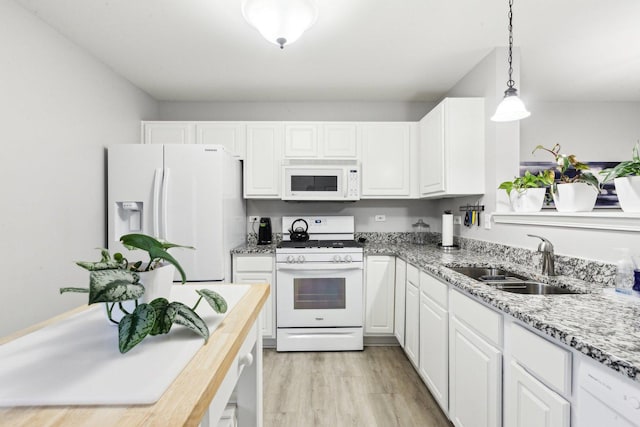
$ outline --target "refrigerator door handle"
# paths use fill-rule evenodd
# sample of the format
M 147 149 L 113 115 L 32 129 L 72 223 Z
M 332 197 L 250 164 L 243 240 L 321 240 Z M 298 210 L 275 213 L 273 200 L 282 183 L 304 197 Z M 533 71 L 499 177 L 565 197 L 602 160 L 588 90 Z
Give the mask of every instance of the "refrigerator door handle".
M 168 214 L 168 187 L 170 179 L 170 168 L 165 168 L 163 176 L 162 193 L 162 204 L 161 227 L 161 232 L 160 239 L 168 240 L 167 234 Z
M 154 237 L 159 237 L 160 227 L 159 217 L 160 213 L 160 202 L 163 173 L 162 168 L 156 168 L 155 171 L 153 189 L 153 207 L 152 211 L 153 215 L 153 220 L 152 224 L 153 234 Z

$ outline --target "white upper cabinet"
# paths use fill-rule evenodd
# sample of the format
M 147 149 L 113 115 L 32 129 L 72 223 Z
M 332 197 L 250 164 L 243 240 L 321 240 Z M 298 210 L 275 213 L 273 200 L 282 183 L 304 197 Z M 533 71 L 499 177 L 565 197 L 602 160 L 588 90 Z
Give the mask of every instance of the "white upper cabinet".
M 322 146 L 322 155 L 324 158 L 343 159 L 358 159 L 357 140 L 357 126 L 353 123 L 327 123 L 323 125 Z
M 283 140 L 283 125 L 278 122 L 262 122 L 260 123 L 248 123 L 246 129 L 246 159 L 243 170 L 244 174 L 244 198 L 280 198 L 281 163 Z
M 193 122 L 178 122 L 164 121 L 162 122 L 142 122 L 142 143 L 149 144 L 190 144 L 194 143 L 195 125 Z
M 399 122 L 392 123 L 366 123 L 361 125 L 362 139 L 361 143 L 362 171 L 362 183 L 361 198 L 410 198 L 412 188 L 411 184 L 412 170 L 412 151 L 415 132 L 415 123 Z
M 214 144 L 224 146 L 227 151 L 241 159 L 245 159 L 246 147 L 246 124 L 243 122 L 197 122 L 195 126 L 196 132 L 196 144 Z
M 485 161 L 484 98 L 446 98 L 424 117 L 419 123 L 420 197 L 440 197 L 484 194 Z
M 351 159 L 357 159 L 357 126 L 353 123 L 344 123 L 338 122 L 334 123 L 312 122 L 308 123 L 302 122 L 285 122 L 284 126 L 285 132 L 285 139 L 284 158 Z
M 284 158 L 314 158 L 319 157 L 319 134 L 321 130 L 319 124 L 307 123 L 284 123 L 285 137 L 285 141 Z

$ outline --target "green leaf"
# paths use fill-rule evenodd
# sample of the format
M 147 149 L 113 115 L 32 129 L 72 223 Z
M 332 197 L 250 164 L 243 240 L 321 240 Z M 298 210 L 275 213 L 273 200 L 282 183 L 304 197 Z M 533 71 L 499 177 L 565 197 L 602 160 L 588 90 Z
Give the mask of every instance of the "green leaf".
M 174 322 L 187 327 L 198 334 L 203 337 L 206 343 L 209 337 L 209 331 L 206 324 L 195 311 L 180 302 L 174 301 L 169 304 L 169 306 L 175 308 L 176 312 L 176 316 Z
M 110 255 L 107 249 L 101 248 L 101 254 L 102 256 L 100 261 L 96 262 L 90 262 L 80 261 L 76 262 L 77 265 L 87 270 L 92 271 L 111 269 L 116 269 L 121 267 L 121 261 L 116 259 L 112 260 Z
M 118 269 L 116 270 L 105 270 L 93 271 L 90 273 L 89 304 L 100 302 L 117 302 L 136 299 L 140 298 L 144 293 L 144 287 L 138 283 L 139 277 L 137 273 L 132 272 L 125 270 Z
M 62 294 L 68 292 L 85 293 L 89 293 L 89 288 L 66 287 L 65 287 L 59 289 L 61 295 Z
M 145 338 L 153 328 L 156 318 L 156 314 L 154 308 L 148 304 L 140 304 L 133 313 L 124 316 L 119 324 L 119 351 L 124 354 L 133 348 Z
M 175 307 L 170 305 L 167 299 L 163 298 L 157 298 L 150 302 L 150 304 L 154 309 L 156 313 L 156 321 L 150 333 L 152 335 L 165 334 L 169 332 L 176 317 L 177 313 Z
M 181 275 L 182 283 L 186 282 L 186 275 L 183 269 L 180 265 L 178 261 L 167 252 L 166 249 L 177 247 L 192 249 L 195 249 L 189 246 L 185 246 L 167 242 L 162 242 L 148 235 L 134 233 L 121 236 L 120 240 L 124 246 L 131 250 L 138 249 L 144 250 L 148 252 L 150 259 L 147 270 L 159 259 L 164 260 L 174 265 Z
M 215 311 L 218 313 L 226 313 L 228 306 L 226 300 L 218 293 L 212 290 L 205 289 L 196 290 L 196 292 L 202 296 L 213 309 Z

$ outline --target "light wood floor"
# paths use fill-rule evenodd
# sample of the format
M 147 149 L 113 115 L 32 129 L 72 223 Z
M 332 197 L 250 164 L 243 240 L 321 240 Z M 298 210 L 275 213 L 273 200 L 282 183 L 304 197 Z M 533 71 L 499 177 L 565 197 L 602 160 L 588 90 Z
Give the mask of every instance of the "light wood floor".
M 451 426 L 413 368 L 400 347 L 367 347 L 361 352 L 301 352 L 279 353 L 271 349 L 264 349 L 264 427 L 364 426 L 371 427 L 412 426 L 429 427 L 433 426 L 446 427 Z

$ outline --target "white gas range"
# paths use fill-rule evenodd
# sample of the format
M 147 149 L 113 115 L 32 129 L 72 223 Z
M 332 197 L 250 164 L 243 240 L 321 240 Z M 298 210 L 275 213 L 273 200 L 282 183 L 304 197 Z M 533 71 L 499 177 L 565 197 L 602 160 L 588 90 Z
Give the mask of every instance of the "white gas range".
M 363 350 L 363 248 L 354 238 L 354 218 L 350 216 L 323 216 L 319 217 L 283 217 L 283 240 L 276 249 L 277 299 L 277 351 L 316 351 Z M 309 241 L 295 241 L 290 239 L 305 239 L 304 232 L 308 233 Z M 288 231 L 295 222 L 294 233 Z

